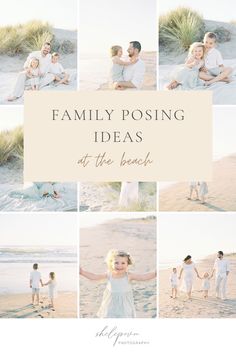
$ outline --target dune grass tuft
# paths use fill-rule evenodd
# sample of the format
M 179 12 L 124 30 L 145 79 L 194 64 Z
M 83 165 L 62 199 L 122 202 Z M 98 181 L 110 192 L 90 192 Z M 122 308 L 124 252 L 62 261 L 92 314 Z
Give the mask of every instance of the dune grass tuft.
M 205 25 L 202 16 L 197 12 L 187 7 L 179 7 L 176 9 L 171 11 L 164 15 L 159 17 L 159 40 L 160 46 L 167 48 L 176 50 L 181 51 L 186 51 L 193 42 L 202 40 L 205 29 Z
M 24 142 L 23 135 L 23 129 L 22 127 L 18 127 L 14 129 L 13 130 L 0 132 L 0 165 L 2 165 L 7 162 L 13 158 L 23 159 Z

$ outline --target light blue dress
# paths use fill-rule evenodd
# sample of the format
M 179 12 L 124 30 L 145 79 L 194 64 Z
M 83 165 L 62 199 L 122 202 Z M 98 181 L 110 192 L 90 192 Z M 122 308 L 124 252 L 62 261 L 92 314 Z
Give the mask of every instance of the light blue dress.
M 112 65 L 110 73 L 110 81 L 114 83 L 115 82 L 125 81 L 124 80 L 123 74 L 124 70 L 124 66 L 112 62 Z
M 121 278 L 113 278 L 111 272 L 108 275 L 108 281 L 107 286 L 104 292 L 103 297 L 102 303 L 98 312 L 97 315 L 100 318 L 132 318 L 136 317 L 132 288 L 128 278 L 128 274 Z
M 188 90 L 197 88 L 199 86 L 204 86 L 204 81 L 199 78 L 199 72 L 200 68 L 204 66 L 204 62 L 202 59 L 198 64 L 191 68 L 190 68 L 185 65 L 186 64 L 178 66 L 174 71 L 171 76 L 172 80 L 174 80 L 181 84 L 183 90 Z
M 40 199 L 44 196 L 50 196 L 52 197 L 55 191 L 54 184 L 56 183 L 52 182 L 44 182 L 46 183 L 40 182 L 35 182 L 29 187 L 21 190 L 11 191 L 9 194 L 10 197 L 17 198 L 23 198 L 36 199 L 36 200 Z

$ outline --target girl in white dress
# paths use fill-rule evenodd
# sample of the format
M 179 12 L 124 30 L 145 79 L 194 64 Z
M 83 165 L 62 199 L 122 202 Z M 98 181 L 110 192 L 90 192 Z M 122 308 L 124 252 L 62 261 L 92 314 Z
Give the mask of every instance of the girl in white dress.
M 57 296 L 57 285 L 55 277 L 55 273 L 54 272 L 50 272 L 49 274 L 49 278 L 48 282 L 43 284 L 43 286 L 48 286 L 48 295 L 50 302 L 50 308 L 51 306 L 52 311 L 55 311 L 54 302 L 54 300 Z
M 171 90 L 177 88 L 177 86 L 181 85 L 183 90 L 193 89 L 200 85 L 204 85 L 204 81 L 199 78 L 199 73 L 200 69 L 204 67 L 204 58 L 205 48 L 203 43 L 199 42 L 196 42 L 191 45 L 189 49 L 189 53 L 184 65 L 178 66 L 176 70 L 172 74 L 172 80 L 167 87 L 168 90 Z
M 210 278 L 209 273 L 205 272 L 203 277 L 202 288 L 204 295 L 205 300 L 207 297 L 208 299 L 208 294 L 210 287 Z
M 39 60 L 36 58 L 32 58 L 30 61 L 29 66 L 26 70 L 25 73 L 32 90 L 38 90 L 39 88 L 39 79 L 40 75 L 39 66 Z
M 182 274 L 183 273 L 184 273 L 182 287 L 181 285 L 181 290 L 187 293 L 188 299 L 191 299 L 192 292 L 193 286 L 194 272 L 196 273 L 198 278 L 200 278 L 198 271 L 195 266 L 196 265 L 192 262 L 192 258 L 189 254 L 184 260 L 182 267 L 180 271 L 179 280 L 181 280 Z
M 140 273 L 132 273 L 128 272 L 128 266 L 134 263 L 129 253 L 117 250 L 110 250 L 107 255 L 106 260 L 108 271 L 102 274 L 97 274 L 86 271 L 80 267 L 80 274 L 90 280 L 107 280 L 107 286 L 104 292 L 102 302 L 97 315 L 100 318 L 132 318 L 136 317 L 133 294 L 131 285 L 131 281 L 144 281 L 154 279 L 156 276 L 156 272 L 151 272 L 139 274 Z
M 208 193 L 208 186 L 206 182 L 200 182 L 199 195 L 200 195 L 201 203 L 201 204 L 205 204 L 205 200 L 206 196 Z
M 139 182 L 122 182 L 121 185 L 121 189 L 119 199 L 119 206 L 125 208 L 129 208 L 133 206 L 138 203 L 139 199 Z
M 175 299 L 177 296 L 178 280 L 177 272 L 177 268 L 173 268 L 172 271 L 170 278 L 171 288 L 171 298 Z
M 130 59 L 129 61 L 125 61 L 121 59 L 122 55 L 123 55 L 123 51 L 121 46 L 115 45 L 116 46 L 112 46 L 110 50 L 111 51 L 112 65 L 110 76 L 111 78 L 111 82 L 113 83 L 121 81 L 125 81 L 124 80 L 123 74 L 124 66 L 132 65 L 134 64 L 139 60 L 137 59 Z
M 32 182 L 34 183 L 30 186 L 21 190 L 17 190 L 9 192 L 9 196 L 15 198 L 28 198 L 34 200 L 38 200 L 44 197 L 59 198 L 60 196 L 55 185 L 57 184 L 54 182 Z

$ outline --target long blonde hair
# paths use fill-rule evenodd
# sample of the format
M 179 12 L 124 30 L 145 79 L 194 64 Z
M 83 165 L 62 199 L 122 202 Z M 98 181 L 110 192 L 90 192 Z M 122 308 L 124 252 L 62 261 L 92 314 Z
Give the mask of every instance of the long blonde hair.
M 128 265 L 132 265 L 133 263 L 133 261 L 129 253 L 124 251 L 115 249 L 110 249 L 108 253 L 105 260 L 109 270 L 112 271 L 113 269 L 113 268 L 112 264 L 116 256 L 117 257 L 122 257 L 127 258 L 127 263 Z
M 122 47 L 118 45 L 115 45 L 111 47 L 110 50 L 111 57 L 113 57 L 117 55 L 119 50 L 122 50 Z

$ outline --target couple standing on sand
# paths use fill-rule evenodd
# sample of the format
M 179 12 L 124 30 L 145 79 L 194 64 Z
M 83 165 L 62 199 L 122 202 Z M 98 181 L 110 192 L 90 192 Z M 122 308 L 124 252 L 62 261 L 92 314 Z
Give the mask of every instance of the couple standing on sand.
M 221 53 L 216 49 L 217 41 L 217 37 L 215 33 L 211 32 L 207 32 L 204 37 L 203 42 L 196 42 L 190 45 L 188 56 L 186 60 L 184 65 L 178 66 L 176 70 L 171 74 L 171 81 L 167 88 L 169 90 L 176 89 L 180 84 L 183 90 L 195 89 L 200 86 L 208 86 L 217 82 L 222 81 L 226 82 L 230 82 L 230 76 L 233 70 L 229 67 L 225 67 L 223 63 L 223 59 Z
M 35 296 L 36 298 L 36 305 L 39 305 L 39 300 L 40 284 L 42 287 L 47 286 L 48 286 L 48 295 L 50 300 L 50 304 L 49 307 L 51 307 L 52 311 L 55 311 L 54 306 L 54 299 L 56 296 L 56 284 L 55 275 L 54 271 L 49 273 L 49 278 L 48 282 L 44 283 L 43 283 L 42 279 L 41 274 L 38 270 L 38 264 L 36 263 L 34 264 L 33 265 L 33 270 L 30 274 L 30 287 L 32 290 L 32 304 L 34 307 L 35 301 Z
M 25 89 L 38 90 L 54 82 L 56 85 L 69 83 L 69 75 L 67 74 L 59 61 L 59 54 L 56 52 L 50 55 L 51 49 L 51 45 L 49 42 L 45 42 L 42 47 L 40 51 L 35 51 L 29 54 L 24 64 L 24 70 L 18 74 L 18 76 L 12 94 L 8 99 L 8 101 L 13 101 L 23 96 Z
M 203 181 L 201 182 L 199 182 L 191 181 L 189 185 L 190 192 L 189 197 L 187 197 L 188 200 L 192 200 L 192 196 L 194 191 L 196 195 L 196 201 L 201 201 L 201 204 L 205 204 L 205 200 L 206 196 L 208 193 L 208 187 L 207 183 Z M 200 196 L 200 200 L 199 198 Z
M 112 65 L 110 74 L 110 78 L 109 82 L 112 89 L 120 90 L 129 89 L 141 89 L 143 84 L 145 71 L 145 66 L 144 62 L 140 58 L 141 46 L 140 42 L 136 41 L 131 41 L 127 50 L 128 54 L 128 59 L 122 59 L 123 54 L 123 50 L 121 46 L 117 45 L 112 46 L 110 50 L 111 52 Z
M 202 288 L 204 292 L 204 298 L 208 298 L 208 292 L 210 288 L 210 280 L 215 273 L 215 287 L 216 297 L 226 301 L 226 292 L 227 278 L 229 274 L 229 261 L 226 259 L 224 259 L 224 255 L 222 251 L 219 250 L 210 276 L 208 272 L 205 272 L 203 277 L 200 277 L 199 273 L 193 261 L 191 256 L 189 255 L 184 259 L 183 264 L 180 271 L 179 278 L 177 275 L 177 269 L 173 267 L 173 272 L 170 279 L 171 280 L 172 296 L 170 297 L 176 298 L 177 294 L 178 284 L 178 280 L 182 280 L 181 279 L 183 273 L 183 281 L 182 285 L 179 289 L 187 293 L 188 299 L 191 299 L 193 287 L 194 271 L 199 279 L 203 279 Z

